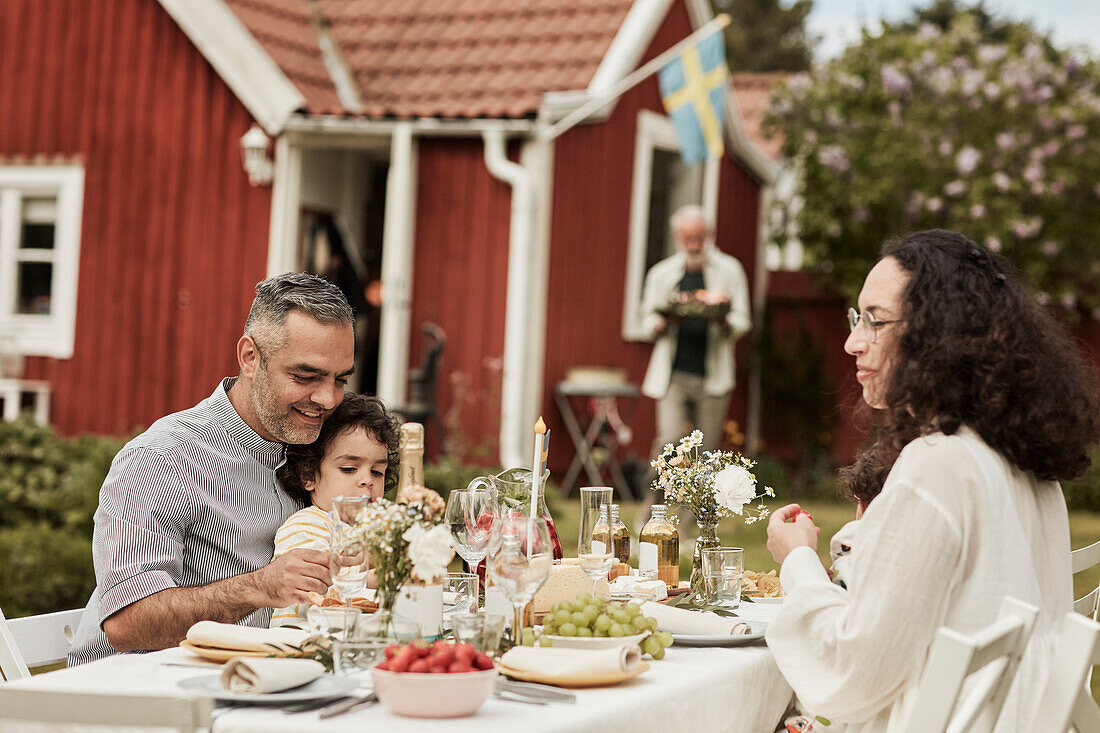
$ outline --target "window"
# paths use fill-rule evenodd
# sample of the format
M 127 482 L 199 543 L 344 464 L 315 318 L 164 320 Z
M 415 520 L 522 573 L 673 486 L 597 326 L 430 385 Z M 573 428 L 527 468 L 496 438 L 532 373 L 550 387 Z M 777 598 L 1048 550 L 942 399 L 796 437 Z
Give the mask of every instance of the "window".
M 17 354 L 70 358 L 73 352 L 79 245 L 84 173 L 82 167 L 74 165 L 0 166 L 0 350 Z
M 718 161 L 713 159 L 691 166 L 684 165 L 680 157 L 678 140 L 673 125 L 668 118 L 647 110 L 639 112 L 636 138 L 627 267 L 624 300 L 622 336 L 625 341 L 649 340 L 641 327 L 640 306 L 645 275 L 653 265 L 673 253 L 675 248 L 669 228 L 669 218 L 681 206 L 692 203 L 701 204 L 713 221 L 717 203 Z

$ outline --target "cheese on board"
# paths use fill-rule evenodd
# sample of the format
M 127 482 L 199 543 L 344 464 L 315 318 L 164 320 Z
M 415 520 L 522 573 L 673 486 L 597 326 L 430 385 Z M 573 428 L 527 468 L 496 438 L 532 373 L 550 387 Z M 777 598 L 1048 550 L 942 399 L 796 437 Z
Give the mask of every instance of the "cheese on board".
M 536 594 L 533 601 L 534 614 L 544 614 L 560 601 L 572 601 L 582 592 L 593 592 L 592 580 L 580 567 L 575 558 L 565 558 L 558 564 L 553 565 L 546 583 Z M 609 592 L 607 581 L 600 579 L 596 585 L 597 595 L 607 596 Z

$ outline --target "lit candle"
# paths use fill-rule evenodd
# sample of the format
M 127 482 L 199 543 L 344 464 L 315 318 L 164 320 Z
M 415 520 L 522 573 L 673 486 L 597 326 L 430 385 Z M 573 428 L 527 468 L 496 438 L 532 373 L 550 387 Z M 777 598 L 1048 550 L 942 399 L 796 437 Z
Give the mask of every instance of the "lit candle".
M 532 522 L 529 528 L 527 553 L 529 558 L 532 554 L 533 534 L 533 522 L 538 516 L 537 512 L 544 455 L 545 441 L 547 434 L 547 429 L 542 417 L 540 415 L 534 426 L 534 447 L 532 465 L 532 480 L 530 510 L 530 518 Z

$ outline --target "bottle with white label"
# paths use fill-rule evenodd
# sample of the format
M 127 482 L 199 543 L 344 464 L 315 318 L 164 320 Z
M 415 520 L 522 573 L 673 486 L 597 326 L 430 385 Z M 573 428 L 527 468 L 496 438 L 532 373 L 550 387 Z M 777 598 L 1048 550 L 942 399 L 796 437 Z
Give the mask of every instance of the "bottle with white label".
M 677 528 L 668 520 L 666 505 L 656 504 L 652 507 L 651 519 L 642 528 L 639 538 L 639 573 L 646 578 L 663 580 L 669 588 L 677 588 L 679 581 L 679 541 Z

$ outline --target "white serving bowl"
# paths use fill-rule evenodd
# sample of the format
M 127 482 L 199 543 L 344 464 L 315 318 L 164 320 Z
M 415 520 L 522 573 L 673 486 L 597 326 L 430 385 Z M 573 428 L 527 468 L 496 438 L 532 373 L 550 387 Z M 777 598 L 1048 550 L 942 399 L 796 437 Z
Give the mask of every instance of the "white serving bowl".
M 373 667 L 371 671 L 375 692 L 380 702 L 392 712 L 402 716 L 426 718 L 451 718 L 472 715 L 482 706 L 494 689 L 497 675 L 497 669 L 459 673 L 419 673 L 386 671 Z

